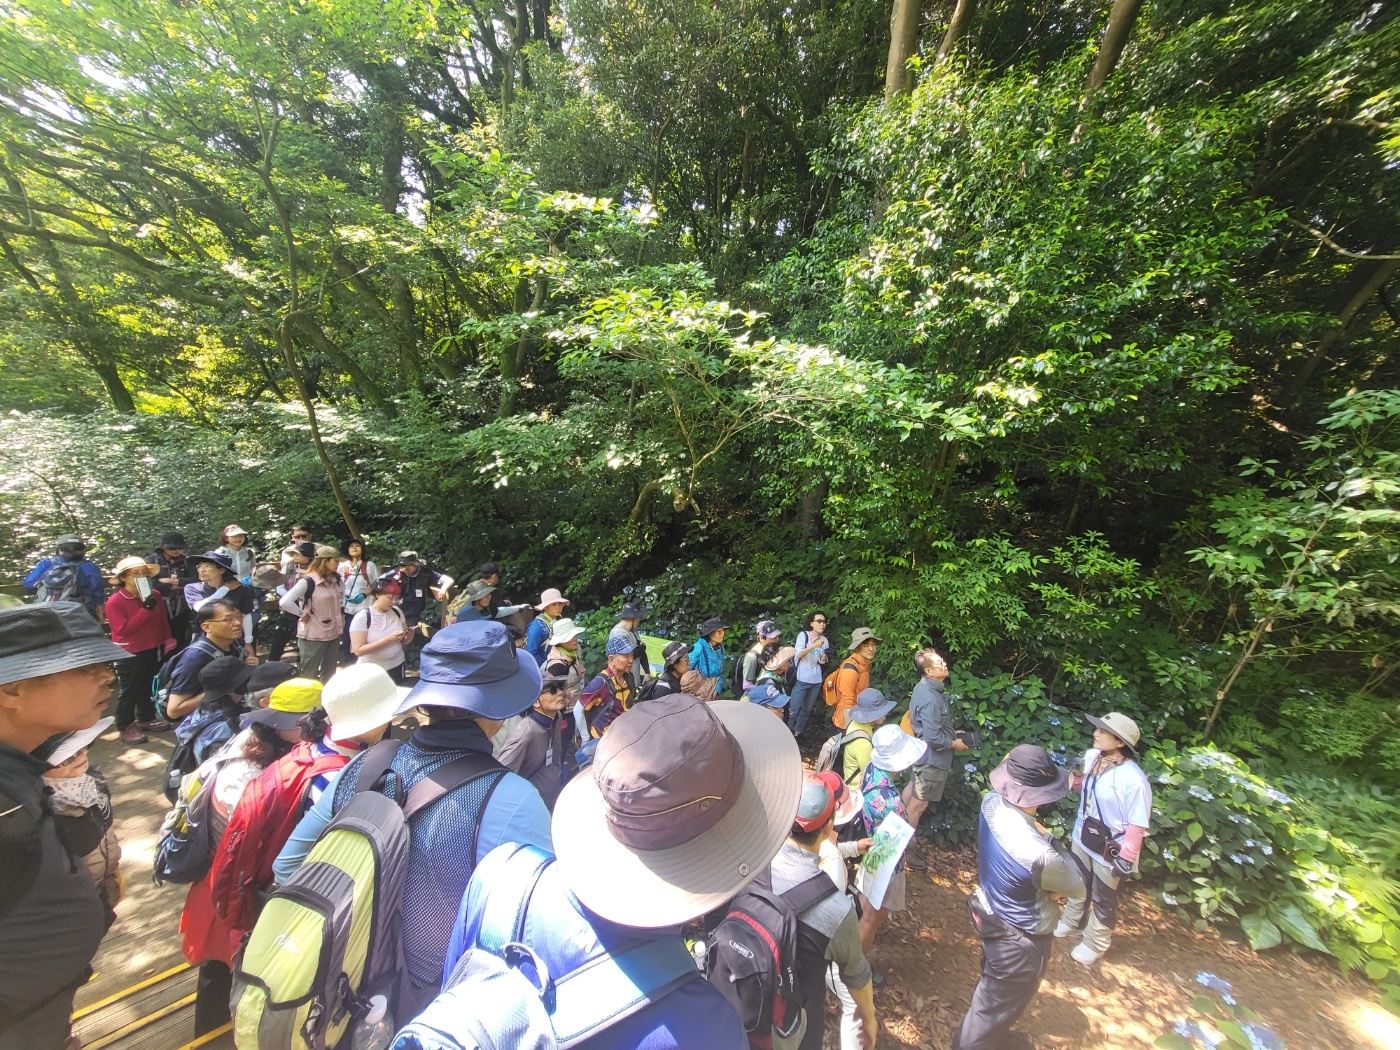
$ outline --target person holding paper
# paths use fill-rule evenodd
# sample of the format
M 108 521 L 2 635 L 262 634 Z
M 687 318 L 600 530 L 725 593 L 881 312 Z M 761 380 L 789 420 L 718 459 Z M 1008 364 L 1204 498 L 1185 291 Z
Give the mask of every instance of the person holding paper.
M 876 935 L 890 913 L 904 910 L 906 880 L 904 852 L 912 835 L 912 830 L 900 791 L 894 783 L 893 774 L 906 770 L 924 755 L 928 745 L 904 732 L 898 725 L 883 725 L 873 735 L 871 760 L 860 780 L 864 819 L 867 831 L 875 840 L 870 853 L 879 852 L 882 838 L 890 839 L 892 829 L 885 829 L 885 836 L 876 834 L 888 817 L 895 815 L 904 823 L 907 834 L 900 835 L 897 844 L 898 854 L 882 894 L 873 888 L 884 881 L 878 869 L 872 872 L 868 862 L 857 870 L 857 888 L 861 894 L 862 910 L 860 928 L 862 951 L 869 956 Z

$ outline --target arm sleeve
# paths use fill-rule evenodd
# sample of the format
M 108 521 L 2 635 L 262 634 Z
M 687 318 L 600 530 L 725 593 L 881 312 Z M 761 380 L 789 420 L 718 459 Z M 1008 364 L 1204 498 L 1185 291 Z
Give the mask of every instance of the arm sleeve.
M 332 820 L 333 811 L 334 786 L 339 775 L 337 771 L 313 806 L 302 818 L 273 863 L 273 872 L 277 884 L 285 883 L 302 863 L 319 837 Z
M 80 571 L 86 576 L 86 588 L 89 593 L 91 601 L 96 604 L 105 603 L 106 595 L 106 583 L 98 566 L 90 561 L 84 561 L 81 566 Z
M 107 618 L 114 636 L 123 634 L 127 627 L 130 616 L 125 603 L 114 593 L 105 603 Z
M 861 948 L 858 923 L 853 908 L 849 908 L 846 915 L 839 924 L 829 940 L 826 957 L 837 964 L 843 983 L 850 989 L 859 989 L 868 985 L 872 978 L 871 968 Z
M 1084 897 L 1086 890 L 1084 879 L 1079 865 L 1064 846 L 1053 840 L 1033 865 L 1032 878 L 1038 889 L 1051 893 L 1063 894 L 1070 897 Z
M 243 637 L 246 646 L 252 647 L 254 643 L 254 634 L 253 619 L 251 613 L 245 613 L 242 618 L 243 622 Z
M 946 699 L 941 693 L 932 698 L 926 709 L 928 722 L 923 738 L 932 752 L 951 753 L 955 735 L 953 729 L 950 709 Z
M 40 561 L 23 580 L 23 587 L 28 590 L 36 590 L 43 575 L 49 568 L 51 564 L 51 559 L 45 558 Z
M 508 773 L 502 779 L 483 813 L 478 839 L 477 859 L 478 863 L 500 844 L 507 843 L 537 846 L 551 853 L 553 849 L 550 827 L 551 817 L 536 788 L 526 780 L 513 773 Z
M 303 577 L 279 599 L 278 606 L 281 611 L 293 616 L 300 617 L 303 611 L 299 603 L 306 590 L 306 578 Z

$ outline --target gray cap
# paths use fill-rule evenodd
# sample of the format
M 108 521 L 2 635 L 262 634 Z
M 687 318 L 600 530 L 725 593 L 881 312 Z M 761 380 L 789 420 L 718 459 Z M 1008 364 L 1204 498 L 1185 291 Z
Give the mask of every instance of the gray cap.
M 0 685 L 83 667 L 127 659 L 131 654 L 109 640 L 93 617 L 82 604 L 71 602 L 52 602 L 39 605 L 26 605 L 0 610 Z
M 74 546 L 86 547 L 85 542 L 78 534 L 61 534 L 56 538 L 55 547 Z

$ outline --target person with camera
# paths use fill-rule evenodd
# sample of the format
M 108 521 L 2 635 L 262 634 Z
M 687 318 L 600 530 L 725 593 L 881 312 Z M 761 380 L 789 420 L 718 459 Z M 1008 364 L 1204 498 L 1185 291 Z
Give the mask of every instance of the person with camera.
M 1093 747 L 1086 752 L 1072 787 L 1080 792 L 1080 803 L 1071 843 L 1073 853 L 1089 874 L 1086 896 L 1069 900 L 1054 934 L 1058 939 L 1079 935 L 1080 940 L 1071 953 L 1073 960 L 1087 967 L 1095 964 L 1108 950 L 1116 921 L 1120 882 L 1136 871 L 1143 840 L 1148 831 L 1153 794 L 1147 777 L 1136 759 L 1140 732 L 1134 720 L 1115 711 L 1103 717 L 1085 716 L 1094 727 Z

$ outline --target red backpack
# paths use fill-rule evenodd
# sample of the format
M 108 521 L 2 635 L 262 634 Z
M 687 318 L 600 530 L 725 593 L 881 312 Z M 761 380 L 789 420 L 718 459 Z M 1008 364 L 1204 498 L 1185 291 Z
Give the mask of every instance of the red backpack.
M 208 876 L 215 910 L 234 930 L 251 930 L 258 915 L 257 896 L 273 882 L 272 864 L 304 814 L 303 801 L 313 780 L 323 773 L 335 771 L 347 764 L 351 757 L 339 753 L 317 754 L 315 744 L 303 740 L 249 783 L 230 816 L 223 835 L 216 849 Z

